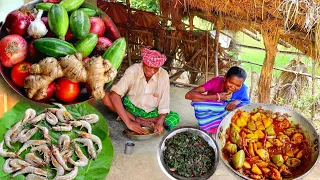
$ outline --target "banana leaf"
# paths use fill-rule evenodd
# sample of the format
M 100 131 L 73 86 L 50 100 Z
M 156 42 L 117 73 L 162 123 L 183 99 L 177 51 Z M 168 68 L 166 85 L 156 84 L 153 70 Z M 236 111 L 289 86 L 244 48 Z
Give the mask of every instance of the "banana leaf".
M 110 169 L 111 164 L 114 156 L 113 147 L 109 135 L 108 127 L 106 121 L 102 115 L 93 107 L 85 102 L 77 104 L 74 105 L 66 106 L 67 110 L 76 118 L 85 115 L 94 113 L 99 115 L 99 120 L 96 124 L 92 124 L 92 133 L 96 135 L 101 139 L 103 148 L 102 150 L 95 160 L 90 160 L 87 166 L 83 167 L 78 167 L 78 174 L 75 180 L 97 180 L 104 179 L 107 175 Z M 54 107 L 54 106 L 39 104 L 26 99 L 20 101 L 10 110 L 3 115 L 0 120 L 0 143 L 3 139 L 5 134 L 14 124 L 23 119 L 25 110 L 29 108 L 32 108 L 37 111 L 37 115 L 43 112 L 45 108 Z M 42 126 L 46 126 L 49 130 L 49 134 L 51 138 L 51 143 L 56 144 L 59 137 L 62 133 L 60 132 L 55 132 L 50 130 L 50 125 L 44 121 L 40 121 Z M 3 172 L 2 168 L 6 159 L 0 156 L 0 180 L 9 180 L 12 174 L 7 174 Z M 52 165 L 46 168 L 41 168 L 53 174 L 50 179 L 55 178 L 55 171 Z M 74 131 L 81 131 L 79 128 L 73 128 L 72 132 L 67 132 L 71 139 L 76 137 Z M 30 139 L 43 139 L 41 130 L 39 131 Z M 19 142 L 12 145 L 15 149 L 15 153 L 23 145 Z M 12 179 L 17 180 L 21 180 L 25 179 L 25 175 L 19 175 Z M 28 152 L 30 148 L 22 153 L 21 152 L 20 158 L 23 159 L 24 155 Z M 87 154 L 85 147 L 81 146 L 83 153 Z M 3 147 L 7 149 L 6 145 Z M 83 132 L 86 129 L 82 129 Z M 70 173 L 66 171 L 65 173 Z

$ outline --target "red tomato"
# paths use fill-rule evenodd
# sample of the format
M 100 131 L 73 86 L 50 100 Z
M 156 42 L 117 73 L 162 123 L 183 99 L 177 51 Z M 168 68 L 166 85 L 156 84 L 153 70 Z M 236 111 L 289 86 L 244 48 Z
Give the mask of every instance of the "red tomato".
M 16 64 L 23 61 L 26 57 L 28 52 L 28 45 L 26 41 L 22 36 L 16 34 L 12 34 L 4 37 L 0 42 L 0 59 L 3 65 L 7 67 L 12 67 Z
M 102 37 L 104 35 L 106 28 L 105 24 L 104 23 L 101 18 L 97 17 L 91 17 L 89 18 L 90 22 L 90 33 L 93 33 L 98 35 L 98 37 Z
M 11 71 L 11 78 L 14 83 L 15 84 L 20 87 L 23 87 L 24 85 L 24 81 L 27 76 L 29 76 L 30 72 L 29 71 L 32 64 L 28 62 L 20 62 L 13 67 Z
M 66 102 L 70 102 L 76 99 L 79 94 L 80 90 L 79 84 L 77 83 L 75 83 L 67 79 L 63 78 L 62 78 L 57 81 L 56 89 L 55 94 L 55 96 L 61 101 Z
M 55 91 L 56 83 L 55 82 L 51 82 L 48 86 L 47 92 L 47 96 L 43 99 L 48 99 L 52 96 Z

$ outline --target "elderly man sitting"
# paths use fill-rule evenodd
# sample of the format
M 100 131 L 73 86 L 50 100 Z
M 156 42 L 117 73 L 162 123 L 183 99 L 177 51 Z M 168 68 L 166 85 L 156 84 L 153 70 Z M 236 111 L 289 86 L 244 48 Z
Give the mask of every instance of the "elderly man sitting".
M 166 62 L 166 56 L 154 49 L 143 48 L 141 51 L 142 63 L 138 63 L 131 66 L 126 70 L 123 76 L 116 85 L 111 88 L 111 92 L 107 92 L 102 101 L 110 110 L 118 114 L 119 116 L 130 130 L 134 131 L 140 134 L 146 134 L 145 130 L 141 126 L 153 127 L 158 135 L 162 133 L 164 128 L 171 131 L 179 122 L 179 115 L 175 112 L 170 111 L 170 98 L 169 94 L 170 86 L 169 77 L 167 71 L 160 67 Z

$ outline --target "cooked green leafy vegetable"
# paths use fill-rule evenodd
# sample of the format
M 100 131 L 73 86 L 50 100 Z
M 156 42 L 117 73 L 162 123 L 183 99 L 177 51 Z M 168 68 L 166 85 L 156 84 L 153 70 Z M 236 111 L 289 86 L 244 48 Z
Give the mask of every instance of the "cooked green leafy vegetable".
M 190 132 L 182 132 L 175 135 L 171 138 L 166 140 L 165 144 L 166 148 L 164 152 L 164 163 L 168 166 L 170 170 L 181 176 L 188 177 L 198 177 L 206 173 L 213 167 L 214 163 L 214 150 L 202 137 Z
M 96 124 L 92 124 L 92 133 L 96 135 L 101 139 L 103 148 L 101 152 L 95 160 L 90 160 L 87 166 L 79 167 L 78 176 L 74 179 L 78 180 L 83 179 L 87 180 L 104 179 L 107 175 L 110 169 L 113 157 L 113 147 L 110 139 L 108 135 L 108 127 L 106 121 L 102 115 L 93 107 L 87 103 L 82 103 L 74 105 L 66 106 L 67 110 L 76 118 L 83 115 L 95 113 L 99 116 L 99 120 Z M 20 101 L 10 110 L 3 115 L 0 120 L 0 141 L 2 141 L 4 136 L 5 132 L 9 130 L 14 124 L 23 119 L 24 114 L 25 110 L 29 108 L 33 108 L 38 114 L 44 111 L 44 109 L 52 106 L 40 104 L 31 101 L 26 99 Z M 2 168 L 6 158 L 0 157 L 0 180 L 10 180 L 10 175 L 3 172 Z M 53 142 L 56 141 L 61 134 L 61 132 L 50 131 L 49 134 Z M 36 133 L 31 139 L 43 139 L 42 133 Z M 22 175 L 20 175 L 12 179 L 17 180 L 22 180 L 26 178 Z M 17 143 L 12 145 L 18 150 L 21 144 Z M 56 172 L 49 167 L 46 171 L 55 173 Z

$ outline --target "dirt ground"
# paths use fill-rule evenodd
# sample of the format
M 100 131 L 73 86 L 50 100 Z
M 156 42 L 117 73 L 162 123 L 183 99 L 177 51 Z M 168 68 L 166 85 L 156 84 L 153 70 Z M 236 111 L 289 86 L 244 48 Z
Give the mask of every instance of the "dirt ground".
M 116 115 L 110 112 L 99 102 L 94 102 L 94 106 L 104 115 L 107 120 L 114 149 L 114 159 L 109 173 L 106 179 L 109 180 L 164 180 L 169 179 L 161 170 L 157 160 L 157 150 L 163 135 L 155 137 L 151 139 L 143 141 L 134 141 L 135 145 L 133 155 L 127 155 L 124 153 L 125 141 L 132 141 L 121 133 L 125 128 L 122 122 L 116 120 Z M 197 126 L 197 122 L 194 116 L 190 101 L 184 99 L 184 96 L 188 89 L 171 86 L 171 110 L 178 112 L 181 118 L 181 121 L 178 127 L 185 126 Z M 219 179 L 242 179 L 237 176 L 220 160 L 217 170 L 210 180 Z M 320 176 L 316 172 L 320 170 L 320 164 L 319 161 L 312 170 L 303 180 L 320 180 Z

